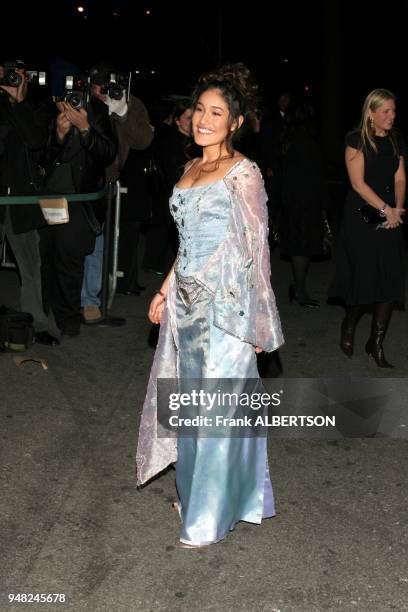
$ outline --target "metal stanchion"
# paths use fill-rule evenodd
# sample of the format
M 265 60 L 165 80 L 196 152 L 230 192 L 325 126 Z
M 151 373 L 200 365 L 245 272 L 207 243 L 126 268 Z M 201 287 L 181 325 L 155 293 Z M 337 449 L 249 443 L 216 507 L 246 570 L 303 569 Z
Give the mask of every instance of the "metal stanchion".
M 109 285 L 109 290 L 108 307 L 110 310 L 116 293 L 118 273 L 118 256 L 120 232 L 120 226 L 121 194 L 127 194 L 128 190 L 127 186 L 123 188 L 118 180 L 116 184 L 115 211 L 113 233 L 112 260 L 112 270 Z
M 103 263 L 102 281 L 101 302 L 102 321 L 92 324 L 98 326 L 121 326 L 125 324 L 126 320 L 120 317 L 111 317 L 108 315 L 109 299 L 109 266 L 111 246 L 112 228 L 112 217 L 113 203 L 118 190 L 118 183 L 109 183 L 108 185 L 106 213 L 106 217 L 104 229 L 104 240 Z M 115 228 L 116 228 L 119 221 L 117 218 L 118 206 L 116 203 L 115 212 Z M 115 229 L 115 235 L 117 230 Z M 115 242 L 116 245 L 116 237 Z

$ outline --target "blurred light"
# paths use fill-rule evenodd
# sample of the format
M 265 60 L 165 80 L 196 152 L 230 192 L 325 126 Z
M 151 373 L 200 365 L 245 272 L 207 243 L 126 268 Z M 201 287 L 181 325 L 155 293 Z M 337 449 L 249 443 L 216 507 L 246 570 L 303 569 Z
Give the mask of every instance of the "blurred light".
M 145 12 L 145 16 L 149 16 L 151 15 L 151 11 L 150 9 L 146 9 Z
M 84 13 L 85 10 L 83 6 L 79 6 L 78 5 L 77 10 L 79 13 Z
M 141 74 L 140 73 L 140 70 L 136 70 L 133 72 L 137 75 Z
M 288 63 L 289 61 L 289 59 L 288 58 L 284 58 L 283 61 L 284 63 Z
M 150 69 L 150 74 L 152 74 L 152 75 L 156 74 L 156 71 L 152 69 L 151 71 Z

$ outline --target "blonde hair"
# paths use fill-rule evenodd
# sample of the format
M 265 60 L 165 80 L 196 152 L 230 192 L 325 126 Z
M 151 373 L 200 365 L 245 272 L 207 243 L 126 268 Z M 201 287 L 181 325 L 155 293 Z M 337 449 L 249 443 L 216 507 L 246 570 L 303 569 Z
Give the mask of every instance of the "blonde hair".
M 390 99 L 396 101 L 396 97 L 393 93 L 386 89 L 375 89 L 368 94 L 363 105 L 362 114 L 359 128 L 361 144 L 359 150 L 364 149 L 365 153 L 370 149 L 374 150 L 377 154 L 378 148 L 374 137 L 375 135 L 375 130 L 372 126 L 370 120 L 369 111 L 374 112 L 386 101 Z M 399 156 L 398 146 L 395 132 L 392 128 L 388 133 L 392 144 L 395 155 Z

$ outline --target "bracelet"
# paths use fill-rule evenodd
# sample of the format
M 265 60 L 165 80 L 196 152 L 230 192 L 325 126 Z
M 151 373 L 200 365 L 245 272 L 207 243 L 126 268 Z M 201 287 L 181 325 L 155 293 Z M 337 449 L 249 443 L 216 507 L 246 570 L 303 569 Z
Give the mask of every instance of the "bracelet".
M 388 204 L 385 204 L 382 208 L 378 209 L 380 216 L 385 217 L 385 210 L 388 206 Z
M 89 131 L 90 128 L 88 127 L 89 128 L 85 128 L 81 130 L 79 130 L 81 135 L 86 135 Z
M 164 299 L 165 301 L 166 299 L 166 295 L 160 290 L 159 290 L 155 293 L 161 295 Z

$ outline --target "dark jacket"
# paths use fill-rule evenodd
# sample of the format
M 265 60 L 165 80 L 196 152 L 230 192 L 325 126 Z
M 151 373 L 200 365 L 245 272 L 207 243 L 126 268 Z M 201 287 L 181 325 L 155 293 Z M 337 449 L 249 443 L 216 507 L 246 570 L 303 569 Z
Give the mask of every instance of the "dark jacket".
M 0 195 L 30 195 L 41 194 L 42 190 L 41 179 L 39 172 L 38 162 L 47 140 L 48 128 L 51 118 L 51 108 L 49 103 L 37 100 L 29 89 L 25 100 L 21 102 L 12 104 L 5 92 L 0 92 Z M 15 205 L 10 207 L 10 214 L 14 232 L 20 233 L 32 230 L 44 225 L 44 218 L 38 205 Z M 0 223 L 4 222 L 5 207 L 0 205 Z
M 43 160 L 43 164 L 46 177 L 45 186 L 48 193 L 92 193 L 103 189 L 106 181 L 105 168 L 111 164 L 116 157 L 118 142 L 109 118 L 107 106 L 96 98 L 92 98 L 87 110 L 90 129 L 84 136 L 73 126 L 61 144 L 58 140 L 56 134 L 56 120 L 52 121 L 50 134 Z M 94 213 L 99 202 L 83 204 L 91 228 L 96 232 L 100 231 L 100 225 Z

